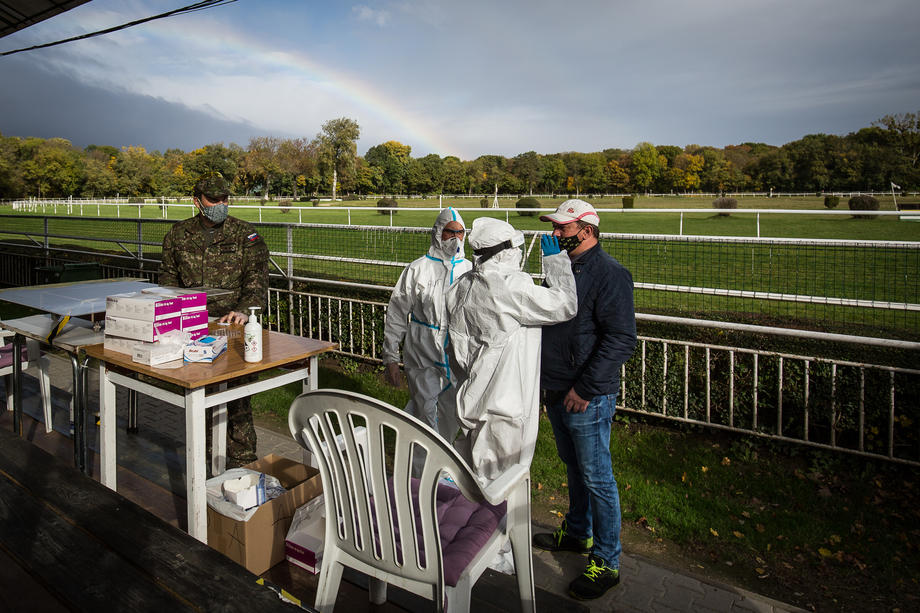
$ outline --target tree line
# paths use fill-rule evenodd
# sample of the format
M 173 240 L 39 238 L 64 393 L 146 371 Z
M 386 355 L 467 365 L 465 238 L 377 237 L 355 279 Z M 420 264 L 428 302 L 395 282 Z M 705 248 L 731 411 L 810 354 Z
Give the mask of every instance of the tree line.
M 355 151 L 361 128 L 352 118 L 329 119 L 314 138 L 255 137 L 247 145 L 215 143 L 187 152 L 177 149 L 149 152 L 138 146 L 89 145 L 81 150 L 62 138 L 0 136 L 0 199 L 31 197 L 187 196 L 199 175 L 218 171 L 233 183 L 234 193 L 267 199 L 277 197 L 309 199 L 320 195 L 407 194 L 499 194 L 670 193 L 761 191 L 886 191 L 892 183 L 909 190 L 920 189 L 920 112 L 883 116 L 871 125 L 845 136 L 813 134 L 780 146 L 749 142 L 725 147 L 656 145 L 644 141 L 630 150 L 613 148 L 591 153 L 569 152 L 542 154 L 530 151 L 514 156 L 482 155 L 472 160 L 434 154 L 414 158 L 410 146 L 392 140 L 370 147 L 362 157 Z

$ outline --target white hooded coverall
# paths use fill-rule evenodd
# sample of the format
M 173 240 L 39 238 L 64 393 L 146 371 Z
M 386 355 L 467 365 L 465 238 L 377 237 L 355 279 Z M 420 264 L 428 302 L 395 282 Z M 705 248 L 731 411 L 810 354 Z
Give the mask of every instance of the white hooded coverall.
M 453 220 L 466 227 L 458 212 L 449 207 L 440 212 L 431 230 L 431 245 L 427 254 L 411 262 L 403 271 L 391 295 L 386 314 L 382 356 L 384 364 L 400 361 L 399 344 L 403 341 L 403 358 L 410 396 L 406 411 L 438 431 L 446 440 L 451 441 L 457 433 L 455 401 L 456 389 L 446 356 L 447 322 L 445 307 L 445 295 L 449 287 L 464 273 L 471 269 L 471 262 L 464 258 L 463 240 L 458 238 L 442 241 L 443 228 Z
M 547 287 L 535 285 L 531 276 L 520 270 L 522 234 L 504 221 L 490 218 L 478 218 L 473 222 L 469 242 L 474 251 L 510 240 L 512 247 L 499 252 L 484 262 L 481 256 L 474 257 L 474 270 L 455 283 L 447 294 L 447 310 L 450 322 L 450 344 L 453 372 L 459 382 L 456 401 L 458 417 L 463 434 L 455 443 L 455 447 L 475 471 L 481 483 L 486 485 L 515 463 L 531 464 L 538 427 L 541 326 L 570 320 L 577 312 L 576 285 L 566 251 L 542 258 Z

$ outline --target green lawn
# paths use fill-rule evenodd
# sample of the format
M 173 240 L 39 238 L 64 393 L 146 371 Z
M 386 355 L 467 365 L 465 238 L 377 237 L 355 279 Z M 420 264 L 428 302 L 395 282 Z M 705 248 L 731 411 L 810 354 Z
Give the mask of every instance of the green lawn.
M 913 304 L 920 302 L 920 249 L 768 244 L 744 245 L 707 241 L 642 239 L 634 235 L 678 234 L 681 224 L 680 213 L 651 213 L 651 208 L 710 208 L 709 197 L 638 197 L 635 209 L 623 211 L 619 199 L 597 200 L 604 230 L 634 236 L 603 239 L 604 248 L 630 270 L 636 283 L 807 296 Z M 309 257 L 292 259 L 295 276 L 391 286 L 396 282 L 403 264 L 427 251 L 428 233 L 398 233 L 347 226 L 348 212 L 309 206 L 300 212 L 271 205 L 259 209 L 235 208 L 236 215 L 265 222 L 303 222 L 340 225 L 324 228 L 293 226 L 289 250 Z M 777 322 L 796 320 L 812 326 L 830 322 L 837 332 L 856 326 L 916 332 L 920 327 L 920 312 L 901 309 L 876 309 L 859 306 L 800 302 L 639 288 L 636 292 L 636 308 L 643 311 L 710 319 L 762 316 Z M 826 214 L 821 197 L 739 198 L 739 207 L 818 211 L 818 215 L 762 213 L 759 224 L 762 237 L 920 242 L 920 224 L 889 217 L 862 219 Z M 123 205 L 121 219 L 79 217 L 76 205 L 71 216 L 47 220 L 53 244 L 107 251 L 121 255 L 138 250 L 137 205 Z M 752 237 L 757 234 L 757 215 L 737 212 L 728 216 L 691 212 L 683 214 L 683 235 Z M 438 206 L 438 199 L 402 200 L 392 223 L 399 227 L 429 228 L 436 213 L 418 209 Z M 475 209 L 463 212 L 468 226 L 479 215 L 506 217 L 520 229 L 546 231 L 550 227 L 535 216 L 520 216 L 516 210 Z M 338 203 L 359 208 L 351 212 L 352 226 L 389 226 L 391 216 L 379 214 L 372 200 Z M 44 232 L 44 217 L 18 215 L 4 217 L 2 227 L 7 230 L 27 233 L 37 241 Z M 165 223 L 142 224 L 142 249 L 146 257 L 157 257 L 162 238 L 169 226 Z M 260 231 L 273 252 L 289 252 L 288 225 L 262 225 Z M 540 252 L 538 244 L 531 251 L 525 270 L 540 271 Z M 144 219 L 162 220 L 159 205 L 140 206 Z M 474 198 L 443 202 L 464 207 L 479 204 Z M 171 214 L 186 216 L 193 212 L 189 205 L 170 209 Z M 894 210 L 890 198 L 881 198 L 881 210 Z M 85 206 L 84 213 L 96 215 L 96 207 Z M 80 238 L 98 235 L 110 242 Z M 555 206 L 561 199 L 543 202 L 546 207 Z M 514 199 L 500 199 L 501 205 L 511 205 Z M 274 258 L 286 269 L 284 258 Z
M 920 223 L 900 221 L 897 217 L 881 217 L 873 220 L 855 219 L 847 215 L 813 215 L 765 214 L 760 218 L 760 235 L 772 237 L 824 238 L 863 240 L 920 240 Z M 602 231 L 635 234 L 677 234 L 681 232 L 680 213 L 646 213 L 651 209 L 711 209 L 711 197 L 646 197 L 638 196 L 633 210 L 623 210 L 619 197 L 591 200 L 601 212 Z M 287 211 L 273 203 L 261 207 L 261 211 L 241 206 L 256 206 L 260 203 L 235 200 L 231 210 L 234 215 L 252 221 L 368 225 L 390 225 L 390 216 L 378 213 L 374 201 L 364 200 L 337 202 L 336 207 L 360 207 L 361 211 L 331 210 L 327 207 L 313 207 L 308 203 L 291 203 L 304 209 L 291 208 Z M 755 214 L 734 213 L 726 217 L 705 213 L 686 213 L 683 222 L 683 234 L 723 236 L 757 236 L 757 219 Z M 477 199 L 443 199 L 444 206 L 477 209 L 462 213 L 468 226 L 477 217 L 486 215 L 509 219 L 519 229 L 546 230 L 549 226 L 536 217 L 520 216 L 513 208 L 514 198 L 500 198 L 501 210 L 479 208 Z M 739 208 L 827 211 L 820 197 L 752 198 L 737 198 Z M 393 226 L 430 227 L 435 215 L 433 211 L 416 211 L 411 209 L 438 207 L 438 198 L 409 200 L 398 200 L 400 211 L 393 216 Z M 120 217 L 127 219 L 141 217 L 147 219 L 163 219 L 159 205 L 120 205 Z M 87 216 L 116 217 L 116 207 L 109 205 L 100 207 L 85 205 L 82 212 Z M 182 219 L 194 213 L 192 206 L 170 206 L 169 219 Z M 891 196 L 880 198 L 880 211 L 895 211 Z M 67 215 L 66 207 L 46 207 L 45 215 Z M 563 198 L 541 201 L 544 208 L 555 208 Z M 71 215 L 79 216 L 79 205 L 74 205 Z M 13 212 L 9 206 L 1 206 L 0 213 Z M 847 210 L 845 203 L 834 211 Z

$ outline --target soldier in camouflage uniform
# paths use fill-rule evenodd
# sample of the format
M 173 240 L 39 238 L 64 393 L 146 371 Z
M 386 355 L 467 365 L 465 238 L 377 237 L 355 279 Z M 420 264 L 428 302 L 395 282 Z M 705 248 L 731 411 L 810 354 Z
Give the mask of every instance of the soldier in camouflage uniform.
M 174 224 L 164 238 L 159 278 L 159 285 L 182 287 L 212 287 L 230 290 L 230 294 L 216 298 L 208 303 L 209 315 L 220 316 L 220 322 L 243 324 L 248 320 L 248 306 L 259 306 L 264 314 L 268 287 L 268 249 L 263 239 L 251 224 L 228 215 L 229 185 L 221 175 L 213 173 L 200 179 L 194 187 L 193 200 L 200 214 Z M 247 397 L 228 403 L 227 452 L 227 468 L 241 466 L 257 459 L 255 433 L 250 402 Z M 210 456 L 210 428 L 207 428 L 208 448 Z

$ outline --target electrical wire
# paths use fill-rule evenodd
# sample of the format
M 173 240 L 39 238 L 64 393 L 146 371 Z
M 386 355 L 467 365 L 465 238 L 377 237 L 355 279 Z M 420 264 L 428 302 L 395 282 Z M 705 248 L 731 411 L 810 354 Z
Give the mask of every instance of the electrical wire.
M 111 33 L 122 30 L 151 21 L 173 16 L 207 9 L 238 1 L 236 0 L 203 0 L 193 4 L 177 9 L 153 16 L 137 20 L 102 30 L 77 36 L 62 40 L 4 52 L 0 52 L 0 56 L 6 56 L 22 52 L 45 48 Z

